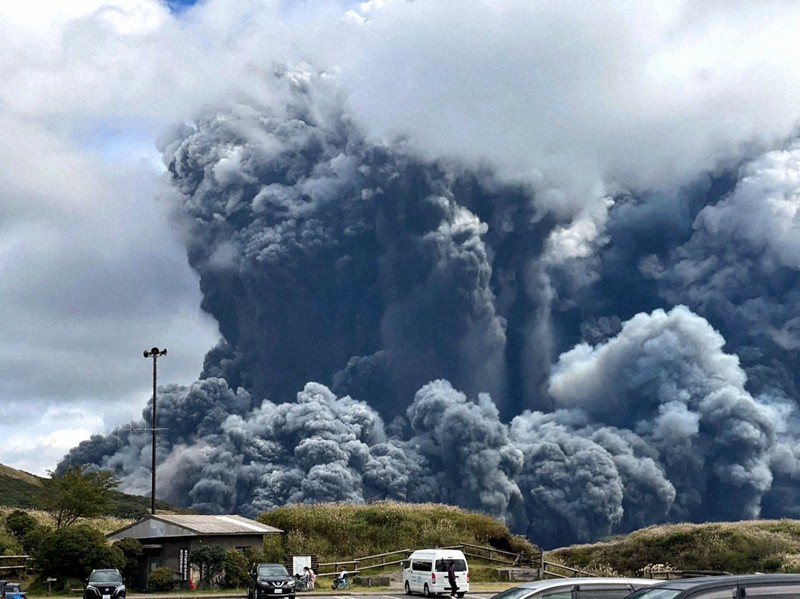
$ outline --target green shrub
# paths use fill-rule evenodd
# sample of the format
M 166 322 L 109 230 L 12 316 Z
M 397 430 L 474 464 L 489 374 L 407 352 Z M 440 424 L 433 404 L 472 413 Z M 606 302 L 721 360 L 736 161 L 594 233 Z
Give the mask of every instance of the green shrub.
M 770 556 L 761 560 L 761 567 L 758 569 L 766 573 L 771 573 L 780 572 L 784 568 L 785 560 L 783 556 Z
M 61 588 L 66 591 L 72 589 L 79 589 L 84 587 L 86 583 L 86 580 L 82 580 L 75 578 L 68 578 L 63 581 L 57 581 L 57 584 L 61 582 Z
M 176 587 L 177 583 L 173 571 L 167 567 L 158 567 L 151 572 L 149 577 L 148 584 L 149 590 L 159 592 L 171 591 Z
M 262 555 L 264 561 L 273 562 L 279 562 L 282 560 L 283 556 L 292 553 L 287 547 L 285 550 L 283 540 L 280 536 L 267 536 L 264 541 Z M 260 560 L 252 560 L 256 562 Z
M 4 555 L 9 553 L 17 543 L 14 538 L 4 534 L 0 534 L 0 555 Z
M 85 578 L 93 569 L 98 567 L 123 569 L 125 561 L 124 555 L 119 548 L 108 545 L 103 534 L 89 525 L 82 524 L 65 527 L 48 532 L 41 539 L 34 556 L 44 576 L 64 580 L 77 575 Z
M 232 550 L 227 553 L 224 563 L 224 571 L 223 586 L 227 588 L 240 588 L 246 586 L 248 581 L 248 574 L 250 562 L 243 552 Z
M 14 510 L 5 517 L 6 527 L 12 535 L 20 541 L 32 530 L 39 526 L 36 519 L 27 512 L 23 510 Z

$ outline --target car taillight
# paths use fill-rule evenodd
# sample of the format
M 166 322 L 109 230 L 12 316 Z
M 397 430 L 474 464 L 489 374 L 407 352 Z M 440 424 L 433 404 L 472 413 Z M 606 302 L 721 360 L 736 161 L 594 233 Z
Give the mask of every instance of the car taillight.
M 436 579 L 436 574 L 437 573 L 433 572 L 431 574 L 432 583 L 434 583 L 435 585 Z
M 470 579 L 470 575 L 468 571 L 466 574 L 466 580 L 469 584 Z

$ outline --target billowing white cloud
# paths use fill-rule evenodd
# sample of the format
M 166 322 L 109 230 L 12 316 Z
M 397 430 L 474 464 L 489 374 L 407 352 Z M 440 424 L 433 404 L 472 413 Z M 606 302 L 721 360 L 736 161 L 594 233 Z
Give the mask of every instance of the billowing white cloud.
M 500 3 L 472 1 L 409 2 L 389 0 L 378 10 L 369 11 L 343 71 L 352 91 L 351 105 L 374 134 L 402 133 L 435 155 L 451 153 L 477 161 L 490 161 L 508 172 L 538 178 L 538 187 L 569 190 L 568 196 L 557 195 L 561 209 L 594 200 L 599 191 L 674 185 L 690 179 L 700 170 L 712 169 L 738 156 L 742 144 L 769 143 L 790 133 L 796 124 L 800 68 L 795 60 L 800 44 L 794 32 L 800 21 L 800 8 L 790 2 L 758 3 L 697 3 L 676 1 L 643 4 L 629 1 L 608 2 L 588 10 L 585 5 L 516 0 Z

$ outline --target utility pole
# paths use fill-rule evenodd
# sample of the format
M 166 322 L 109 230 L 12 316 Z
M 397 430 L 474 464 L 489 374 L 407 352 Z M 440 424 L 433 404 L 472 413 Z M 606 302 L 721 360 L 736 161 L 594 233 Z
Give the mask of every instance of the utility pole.
M 152 401 L 152 454 L 151 477 L 151 514 L 155 515 L 156 511 L 156 413 L 157 368 L 157 358 L 168 354 L 166 349 L 160 350 L 156 346 L 151 349 L 143 352 L 144 358 L 153 358 L 153 367 L 152 384 L 153 388 Z

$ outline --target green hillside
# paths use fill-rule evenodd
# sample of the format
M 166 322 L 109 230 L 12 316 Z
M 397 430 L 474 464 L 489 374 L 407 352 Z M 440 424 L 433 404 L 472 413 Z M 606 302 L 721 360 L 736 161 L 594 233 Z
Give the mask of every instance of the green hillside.
M 24 509 L 34 507 L 36 498 L 41 488 L 41 478 L 29 473 L 11 468 L 0 464 L 0 505 Z
M 278 528 L 286 532 L 280 546 L 270 548 L 275 556 L 314 553 L 324 562 L 378 554 L 399 550 L 449 546 L 467 543 L 511 552 L 538 553 L 538 549 L 524 538 L 512 534 L 498 518 L 441 504 L 411 504 L 387 501 L 370 504 L 329 503 L 325 504 L 288 506 L 263 513 L 257 518 L 261 522 Z
M 800 572 L 800 520 L 767 520 L 697 524 L 683 524 L 651 526 L 624 536 L 597 543 L 567 547 L 548 552 L 546 558 L 572 567 L 596 571 L 633 575 L 651 572 L 680 571 L 704 571 L 738 573 Z
M 23 509 L 34 509 L 36 505 L 36 500 L 41 492 L 43 478 L 35 475 L 0 464 L 0 506 Z M 107 515 L 114 517 L 126 519 L 135 519 L 150 511 L 150 497 L 136 496 L 115 492 L 112 506 Z M 157 500 L 156 505 L 157 509 L 179 513 L 186 513 L 191 510 L 176 508 L 168 503 Z

